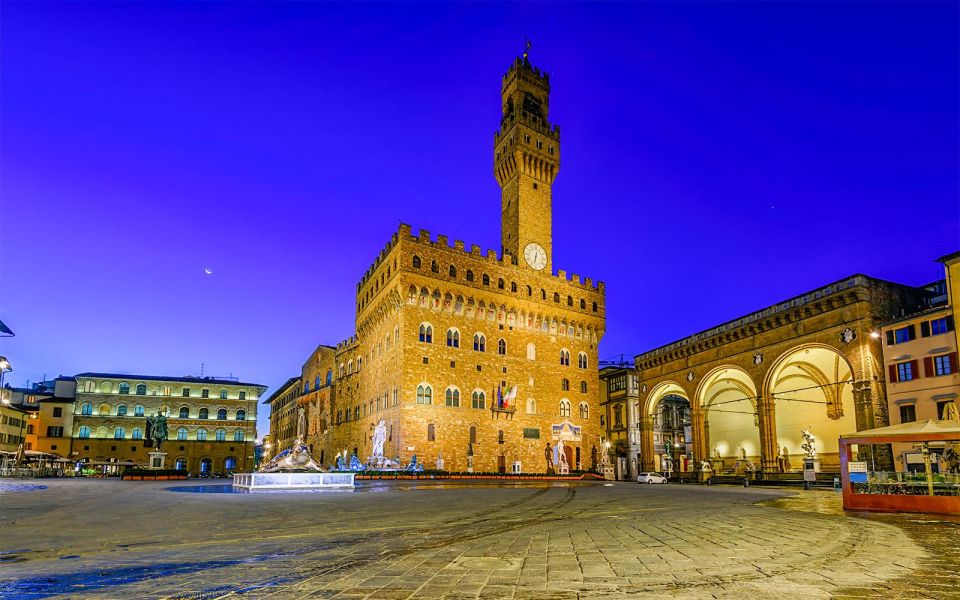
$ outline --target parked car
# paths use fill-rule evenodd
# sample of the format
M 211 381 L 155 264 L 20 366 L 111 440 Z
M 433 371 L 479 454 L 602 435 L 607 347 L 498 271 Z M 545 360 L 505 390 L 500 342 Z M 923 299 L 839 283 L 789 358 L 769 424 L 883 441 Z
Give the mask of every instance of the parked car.
M 637 481 L 638 483 L 659 484 L 663 484 L 667 483 L 667 478 L 657 473 L 645 473 L 647 472 L 638 474 Z

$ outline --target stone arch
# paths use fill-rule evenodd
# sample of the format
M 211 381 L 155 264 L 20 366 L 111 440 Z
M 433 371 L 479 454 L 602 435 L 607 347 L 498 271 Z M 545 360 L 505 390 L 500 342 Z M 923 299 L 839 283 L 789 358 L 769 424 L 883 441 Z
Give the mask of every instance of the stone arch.
M 691 396 L 683 386 L 673 380 L 665 380 L 652 387 L 641 405 L 642 412 L 639 421 L 640 430 L 641 462 L 645 471 L 659 471 L 665 468 L 664 456 L 667 454 L 662 440 L 656 439 L 657 414 L 662 401 L 669 398 L 678 398 L 685 400 L 687 404 L 692 405 L 690 400 Z M 677 454 L 675 447 L 669 454 L 676 456 Z M 625 407 L 628 414 L 631 409 L 629 405 Z M 677 470 L 677 465 L 673 465 L 673 470 Z
M 764 450 L 761 441 L 759 399 L 756 384 L 747 371 L 740 367 L 728 364 L 716 367 L 702 377 L 695 394 L 695 405 L 694 428 L 698 435 L 697 454 L 701 459 L 709 457 L 715 470 L 746 468 L 745 461 L 749 461 L 756 469 L 760 467 Z
M 857 379 L 854 367 L 840 349 L 827 344 L 809 343 L 790 348 L 773 361 L 764 378 L 764 397 L 772 408 L 770 418 L 772 450 L 779 459 L 777 466 L 791 470 L 801 469 L 803 455 L 801 430 L 809 428 L 816 438 L 816 448 L 823 470 L 839 470 L 838 439 L 840 434 L 858 430 L 854 400 L 854 384 Z

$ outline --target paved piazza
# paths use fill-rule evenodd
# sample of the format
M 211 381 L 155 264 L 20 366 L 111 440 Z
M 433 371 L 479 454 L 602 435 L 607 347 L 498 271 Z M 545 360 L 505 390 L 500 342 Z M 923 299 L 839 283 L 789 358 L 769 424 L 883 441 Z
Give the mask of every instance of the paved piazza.
M 45 490 L 16 489 L 20 483 L 0 482 L 0 598 L 94 597 L 99 598 L 515 598 L 538 599 L 607 598 L 960 598 L 960 518 L 908 515 L 843 515 L 837 494 L 719 486 L 608 484 L 601 483 L 488 485 L 424 482 L 363 483 L 353 492 L 239 494 L 174 492 L 172 488 L 195 488 L 197 482 L 124 482 L 112 480 L 40 480 Z

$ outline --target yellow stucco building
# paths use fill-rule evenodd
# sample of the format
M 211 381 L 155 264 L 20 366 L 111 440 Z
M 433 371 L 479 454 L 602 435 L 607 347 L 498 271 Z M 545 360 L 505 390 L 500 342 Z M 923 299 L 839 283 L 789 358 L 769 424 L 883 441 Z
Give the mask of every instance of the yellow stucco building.
M 356 453 L 362 461 L 370 455 L 372 429 L 382 418 L 388 431 L 384 454 L 406 464 L 414 454 L 431 469 L 441 457 L 446 471 L 546 472 L 548 454 L 561 438 L 570 470 L 586 469 L 600 440 L 598 401 L 598 345 L 605 331 L 604 284 L 553 268 L 552 210 L 551 189 L 560 165 L 560 129 L 548 121 L 550 80 L 525 57 L 516 59 L 502 79 L 502 118 L 493 143 L 494 174 L 501 188 L 501 251 L 481 251 L 480 247 L 401 225 L 376 257 L 356 288 L 356 335 L 334 346 L 319 346 L 302 367 L 298 406 L 304 408 L 308 442 L 319 461 L 330 465 L 337 455 Z M 284 429 L 280 421 L 291 416 L 279 411 L 271 417 L 271 431 Z

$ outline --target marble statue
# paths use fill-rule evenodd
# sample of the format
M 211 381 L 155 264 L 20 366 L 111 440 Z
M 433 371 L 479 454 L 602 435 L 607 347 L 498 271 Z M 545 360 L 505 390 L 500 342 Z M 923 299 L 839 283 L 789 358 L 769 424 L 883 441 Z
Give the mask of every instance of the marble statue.
M 381 419 L 376 425 L 372 437 L 373 446 L 372 457 L 375 458 L 383 456 L 383 446 L 385 442 L 387 434 L 387 430 L 385 420 Z
M 304 406 L 299 406 L 297 410 L 298 417 L 297 420 L 297 438 L 301 440 L 306 438 L 306 411 Z
M 702 471 L 713 471 L 713 468 L 711 462 L 707 460 L 705 460 L 701 462 L 700 469 Z
M 813 427 L 809 427 L 805 430 L 800 430 L 804 441 L 801 447 L 805 452 L 808 459 L 813 459 L 817 457 L 815 445 L 816 440 L 810 430 Z

